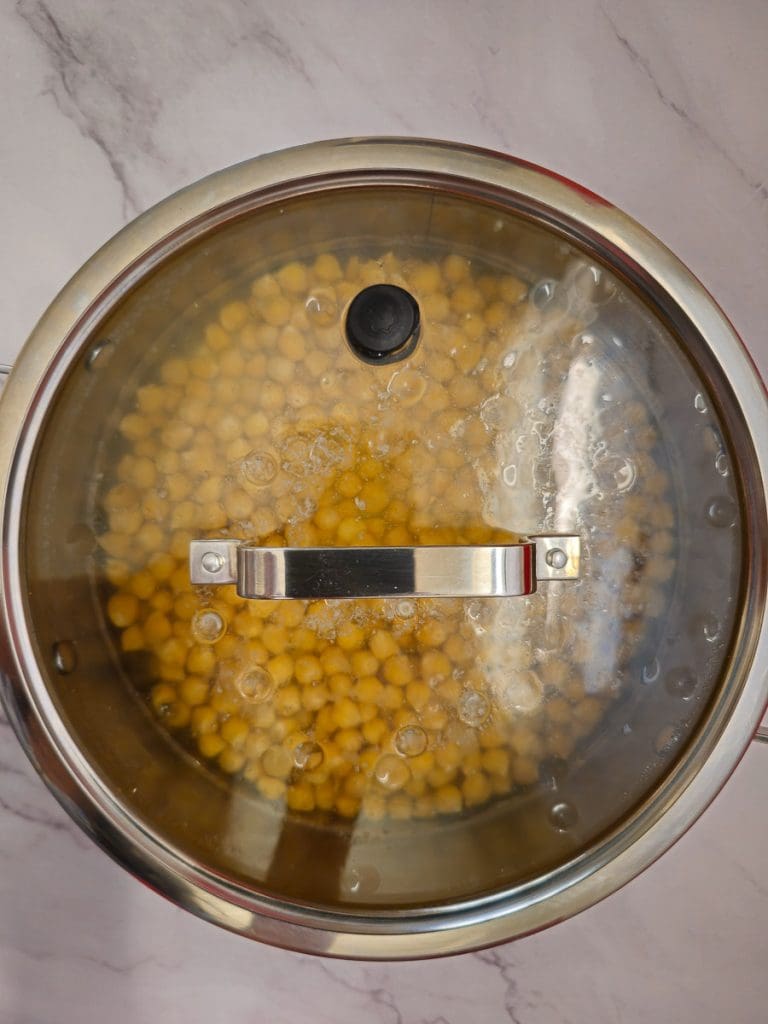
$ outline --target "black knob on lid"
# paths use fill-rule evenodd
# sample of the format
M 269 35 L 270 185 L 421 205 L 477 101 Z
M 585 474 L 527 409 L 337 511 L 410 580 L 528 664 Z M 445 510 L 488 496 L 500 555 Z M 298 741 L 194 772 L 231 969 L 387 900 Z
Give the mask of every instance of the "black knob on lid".
M 363 289 L 351 302 L 346 316 L 346 332 L 349 343 L 355 353 L 365 361 L 373 363 L 387 363 L 403 359 L 412 352 L 418 340 L 420 317 L 418 304 L 410 293 L 396 285 L 378 284 Z

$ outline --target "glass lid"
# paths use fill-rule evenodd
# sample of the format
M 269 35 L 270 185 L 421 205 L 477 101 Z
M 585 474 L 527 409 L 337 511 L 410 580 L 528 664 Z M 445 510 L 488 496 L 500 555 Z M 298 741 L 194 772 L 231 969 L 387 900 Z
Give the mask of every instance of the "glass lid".
M 721 685 L 740 610 L 742 538 L 738 474 L 722 412 L 726 389 L 636 289 L 570 237 L 502 204 L 444 188 L 402 183 L 333 187 L 231 215 L 148 273 L 93 335 L 46 416 L 28 486 L 24 552 L 29 614 L 40 663 L 72 736 L 116 798 L 142 827 L 189 861 L 260 893 L 334 910 L 411 909 L 484 897 L 531 881 L 582 854 L 629 817 L 666 779 Z

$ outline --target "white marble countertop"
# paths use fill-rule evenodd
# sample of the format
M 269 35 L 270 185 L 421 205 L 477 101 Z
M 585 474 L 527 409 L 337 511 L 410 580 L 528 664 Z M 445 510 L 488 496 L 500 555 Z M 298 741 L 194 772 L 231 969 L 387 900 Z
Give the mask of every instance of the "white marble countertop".
M 3 313 L 0 358 L 10 362 L 44 306 L 82 261 L 129 218 L 188 181 L 253 154 L 316 138 L 381 133 L 451 138 L 509 151 L 579 180 L 633 214 L 675 250 L 716 295 L 768 375 L 765 295 L 768 260 L 768 129 L 766 125 L 768 10 L 765 0 L 642 0 L 407 0 L 282 0 L 271 4 L 242 0 L 0 0 L 0 295 Z M 123 873 L 77 831 L 37 778 L 5 722 L 0 726 L 0 1024 L 72 1024 L 153 1022 L 471 1024 L 651 1024 L 752 1024 L 768 1019 L 768 812 L 768 748 L 753 747 L 714 806 L 669 854 L 626 889 L 577 918 L 535 937 L 476 955 L 416 964 L 372 965 L 323 961 L 262 947 L 222 932 L 177 910 Z

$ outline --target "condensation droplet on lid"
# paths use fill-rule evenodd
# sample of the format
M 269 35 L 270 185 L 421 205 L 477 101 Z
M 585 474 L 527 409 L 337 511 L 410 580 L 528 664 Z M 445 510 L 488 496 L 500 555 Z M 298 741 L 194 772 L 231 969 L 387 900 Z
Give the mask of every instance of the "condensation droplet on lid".
M 721 476 L 725 478 L 729 475 L 729 471 L 728 458 L 725 452 L 721 451 L 716 457 L 714 463 L 716 472 Z
M 472 600 L 466 607 L 466 613 L 468 618 L 473 621 L 479 620 L 483 611 L 483 606 L 479 600 Z
M 387 388 L 388 393 L 397 399 L 402 406 L 407 408 L 416 404 L 423 396 L 427 387 L 427 380 L 418 370 L 407 368 L 395 372 L 390 379 Z
M 712 525 L 718 528 L 727 528 L 731 527 L 735 524 L 737 516 L 737 508 L 735 503 L 730 497 L 724 496 L 713 498 L 708 504 L 706 510 L 707 518 Z
M 553 300 L 556 289 L 556 282 L 550 279 L 539 282 L 531 291 L 530 294 L 530 300 L 537 309 L 543 309 Z
M 595 335 L 590 332 L 580 332 L 573 339 L 576 345 L 591 346 L 595 344 L 596 340 Z
M 708 409 L 704 396 L 700 393 L 696 393 L 694 400 L 694 407 L 696 411 L 702 414 L 706 413 Z
M 600 488 L 604 491 L 622 494 L 626 493 L 632 489 L 637 479 L 637 468 L 635 463 L 631 458 L 620 455 L 612 455 L 608 454 L 595 464 L 595 474 Z
M 324 752 L 321 745 L 312 741 L 308 741 L 298 744 L 293 751 L 293 759 L 295 766 L 301 770 L 314 771 L 318 769 L 322 764 L 324 759 Z
M 195 612 L 191 621 L 190 630 L 194 639 L 198 642 L 204 644 L 214 644 L 223 636 L 226 630 L 226 625 L 221 615 L 213 609 L 205 608 Z
M 356 895 L 371 895 L 379 889 L 381 882 L 381 877 L 379 872 L 373 865 L 362 865 L 358 867 L 354 867 L 349 870 L 347 885 L 349 892 Z
M 427 736 L 424 730 L 418 725 L 411 725 L 400 728 L 395 735 L 394 744 L 397 752 L 406 757 L 414 757 L 420 755 L 426 750 L 427 744 Z
M 242 697 L 252 703 L 262 703 L 271 697 L 275 689 L 275 684 L 270 674 L 262 668 L 256 667 L 246 671 L 237 679 L 236 686 Z
M 707 641 L 711 643 L 715 641 L 719 638 L 721 630 L 721 624 L 719 620 L 715 615 L 708 614 L 703 617 L 701 625 L 702 631 Z
M 410 777 L 410 772 L 406 764 L 397 756 L 393 754 L 384 754 L 376 763 L 374 770 L 374 775 L 377 781 L 385 788 L 393 791 L 401 789 L 408 781 Z
M 57 672 L 62 675 L 67 675 L 74 671 L 78 664 L 77 654 L 74 644 L 68 641 L 61 641 L 53 645 L 53 661 Z
M 633 728 L 629 723 L 625 723 L 622 727 L 622 735 L 629 735 L 633 732 Z
M 603 305 L 613 298 L 616 292 L 616 285 L 613 279 L 600 267 L 585 264 L 577 268 L 573 276 L 572 287 L 586 299 L 596 305 Z
M 459 719 L 466 724 L 474 728 L 481 726 L 490 714 L 490 702 L 485 695 L 474 689 L 465 689 L 459 697 L 457 712 Z
M 559 831 L 565 832 L 575 826 L 578 820 L 578 814 L 572 804 L 564 801 L 560 801 L 551 807 L 548 815 L 550 823 Z
M 665 680 L 665 688 L 670 695 L 688 701 L 694 694 L 698 685 L 698 679 L 694 673 L 688 668 L 679 668 L 671 670 Z
M 641 679 L 644 684 L 649 685 L 655 682 L 659 679 L 661 671 L 661 667 L 659 659 L 655 658 L 650 662 L 642 667 L 641 674 Z
M 308 298 L 304 307 L 309 321 L 319 327 L 330 327 L 338 317 L 338 308 L 335 298 L 331 293 L 319 291 Z
M 249 483 L 258 487 L 266 486 L 274 480 L 278 471 L 278 466 L 274 457 L 267 452 L 259 451 L 250 451 L 242 460 L 240 464 L 240 471 L 244 479 Z
M 519 671 L 510 671 L 505 677 L 501 691 L 496 693 L 497 699 L 506 707 L 518 712 L 527 713 L 533 712 L 541 705 L 543 698 L 543 685 L 540 678 L 533 670 L 523 669 Z
M 515 487 L 517 480 L 517 468 L 515 464 L 509 464 L 502 469 L 502 479 L 505 485 L 509 487 Z

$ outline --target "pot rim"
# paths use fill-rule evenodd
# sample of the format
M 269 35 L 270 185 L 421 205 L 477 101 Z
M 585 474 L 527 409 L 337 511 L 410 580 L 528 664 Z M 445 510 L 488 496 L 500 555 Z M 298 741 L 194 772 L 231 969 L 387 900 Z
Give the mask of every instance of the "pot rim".
M 615 891 L 655 860 L 691 826 L 730 776 L 750 742 L 768 698 L 768 622 L 765 615 L 768 532 L 765 511 L 768 495 L 768 401 L 755 367 L 731 324 L 699 281 L 661 242 L 602 198 L 556 174 L 521 160 L 473 147 L 417 139 L 339 139 L 276 152 L 224 169 L 167 198 L 121 230 L 81 268 L 53 301 L 22 350 L 0 402 L 0 470 L 4 499 L 0 618 L 1 691 L 8 715 L 30 759 L 64 808 L 101 847 L 136 876 L 193 913 L 229 929 L 280 946 L 324 955 L 373 959 L 401 959 L 457 953 L 520 937 L 569 917 Z M 668 309 L 706 341 L 740 403 L 754 454 L 751 502 L 745 510 L 754 528 L 745 539 L 748 578 L 744 600 L 751 614 L 744 616 L 725 670 L 736 683 L 725 687 L 673 771 L 626 821 L 588 851 L 554 871 L 514 890 L 425 912 L 386 912 L 364 915 L 320 911 L 263 896 L 197 866 L 134 820 L 72 743 L 38 670 L 25 624 L 19 544 L 27 466 L 51 400 L 92 329 L 147 271 L 197 234 L 246 204 L 263 205 L 282 197 L 376 176 L 405 183 L 452 181 L 480 196 L 489 193 L 517 202 L 644 283 Z

